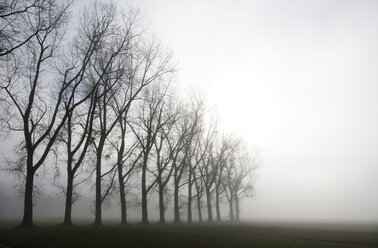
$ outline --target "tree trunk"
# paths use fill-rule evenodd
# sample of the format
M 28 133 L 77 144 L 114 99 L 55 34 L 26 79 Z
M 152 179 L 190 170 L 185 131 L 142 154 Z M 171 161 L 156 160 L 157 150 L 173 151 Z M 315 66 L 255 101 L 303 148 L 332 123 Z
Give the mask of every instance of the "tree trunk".
M 233 221 L 234 221 L 234 217 L 233 202 L 233 194 L 230 194 L 229 202 L 230 216 L 230 220 Z
M 145 158 L 143 162 L 142 173 L 142 194 L 142 218 L 141 223 L 143 224 L 147 224 L 148 222 L 148 218 L 147 199 L 147 195 L 146 182 L 146 178 L 147 162 Z
M 212 220 L 212 214 L 211 199 L 210 188 L 208 187 L 206 187 L 206 192 L 207 202 L 208 218 L 208 222 L 212 222 L 213 218 Z
M 34 177 L 35 171 L 33 170 L 32 159 L 28 154 L 27 168 L 27 172 L 25 186 L 24 207 L 24 211 L 23 220 L 21 225 L 24 226 L 33 226 L 33 195 Z
M 175 178 L 174 189 L 174 223 L 180 223 L 180 219 L 179 204 L 179 186 L 178 181 L 177 183 Z
M 102 137 L 99 143 L 97 151 L 96 172 L 96 185 L 95 214 L 95 220 L 94 224 L 97 225 L 102 225 L 102 217 L 101 208 L 102 202 L 101 189 L 102 173 L 101 175 L 102 157 L 102 152 L 104 144 L 104 141 Z
M 161 181 L 159 179 L 159 210 L 160 218 L 159 223 L 165 223 L 165 214 L 164 197 L 164 187 Z
M 215 197 L 216 197 L 215 199 L 216 215 L 218 217 L 216 217 L 217 222 L 220 222 L 221 220 L 220 205 L 219 207 L 220 202 L 219 195 L 219 188 L 217 185 L 215 193 L 216 194 Z
M 121 223 L 119 223 L 123 225 L 127 224 L 127 216 L 125 192 L 125 185 L 123 179 L 122 164 L 118 163 L 118 173 L 120 194 L 121 212 Z
M 66 225 L 72 225 L 72 220 L 71 218 L 73 199 L 72 200 L 73 194 L 73 183 L 74 175 L 72 171 L 71 170 L 71 165 L 70 161 L 68 161 L 67 170 L 67 184 L 66 193 L 65 212 L 64 220 L 63 224 Z
M 192 185 L 191 178 L 192 180 L 191 176 L 192 178 L 191 170 L 189 169 L 188 187 L 188 207 L 187 205 L 188 209 L 188 223 L 192 223 Z
M 235 194 L 235 209 L 236 217 L 236 221 L 240 221 L 239 214 L 240 211 L 239 206 L 239 198 L 237 194 Z
M 199 222 L 202 222 L 202 217 L 201 202 L 201 198 L 198 192 L 197 193 L 197 204 L 198 212 Z

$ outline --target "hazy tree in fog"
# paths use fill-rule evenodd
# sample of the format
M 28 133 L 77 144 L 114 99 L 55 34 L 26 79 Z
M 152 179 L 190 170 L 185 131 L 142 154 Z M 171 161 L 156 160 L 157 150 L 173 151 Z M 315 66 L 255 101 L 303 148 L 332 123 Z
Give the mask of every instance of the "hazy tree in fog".
M 201 117 L 201 119 L 198 123 L 197 131 L 193 140 L 193 143 L 190 149 L 188 172 L 188 216 L 188 223 L 192 223 L 192 200 L 197 198 L 197 206 L 199 218 L 199 221 L 202 221 L 201 202 L 201 197 L 203 190 L 203 181 L 201 177 L 201 174 L 198 168 L 201 163 L 203 163 L 209 146 L 209 142 L 203 142 L 204 129 L 203 124 L 204 126 L 204 121 Z M 195 185 L 196 193 L 194 196 L 192 192 L 193 185 Z
M 142 90 L 153 82 L 158 80 L 166 74 L 173 71 L 169 64 L 171 58 L 162 52 L 161 48 L 154 43 L 142 39 L 138 29 L 136 16 L 131 15 L 120 19 L 113 4 L 109 6 L 102 6 L 101 11 L 109 11 L 112 15 L 114 22 L 108 38 L 101 48 L 97 53 L 96 59 L 93 63 L 93 78 L 100 78 L 100 88 L 97 100 L 98 111 L 97 118 L 97 136 L 93 142 L 96 152 L 96 193 L 95 224 L 101 224 L 101 203 L 109 192 L 109 186 L 103 194 L 101 191 L 101 181 L 104 176 L 109 174 L 110 170 L 104 173 L 101 170 L 103 152 L 107 138 L 108 138 L 124 113 L 128 111 L 132 103 L 142 91 Z M 113 183 L 114 176 L 111 180 Z
M 206 148 L 206 153 L 199 166 L 199 172 L 201 176 L 204 186 L 206 197 L 206 202 L 208 218 L 209 222 L 213 221 L 212 210 L 212 204 L 211 200 L 212 196 L 214 182 L 215 182 L 216 173 L 217 166 L 216 168 L 217 158 L 215 155 L 216 143 L 215 137 L 216 139 L 216 130 L 214 124 L 210 123 L 205 137 L 204 138 L 204 145 L 202 146 Z
M 25 24 L 23 28 L 35 33 L 23 46 L 15 46 L 19 49 L 13 49 L 11 54 L 6 55 L 6 65 L 2 68 L 1 87 L 3 113 L 2 120 L 10 130 L 22 132 L 24 137 L 23 141 L 26 157 L 26 169 L 23 164 L 17 169 L 25 175 L 24 215 L 22 225 L 33 225 L 33 196 L 34 176 L 36 172 L 42 165 L 46 159 L 53 145 L 71 110 L 76 106 L 85 101 L 88 95 L 76 100 L 74 105 L 75 92 L 82 82 L 78 79 L 83 75 L 83 70 L 75 70 L 71 68 L 59 69 L 63 72 L 63 77 L 59 77 L 56 68 L 53 63 L 61 51 L 64 30 L 67 19 L 67 10 L 71 3 L 66 1 L 38 1 L 40 7 L 31 9 L 22 13 Z M 69 110 L 62 113 L 63 108 Z
M 67 184 L 65 192 L 66 196 L 64 223 L 68 225 L 72 223 L 71 219 L 72 205 L 75 199 L 74 188 L 79 182 L 74 183 L 74 178 L 77 176 L 76 173 L 83 162 L 87 153 L 88 148 L 92 139 L 92 133 L 97 101 L 96 100 L 98 93 L 98 86 L 101 81 L 100 77 L 95 81 L 88 81 L 87 77 L 90 73 L 90 64 L 94 59 L 96 52 L 107 37 L 108 33 L 111 28 L 112 20 L 112 13 L 107 11 L 101 12 L 94 10 L 83 13 L 83 17 L 76 36 L 73 40 L 72 44 L 70 44 L 67 56 L 61 59 L 60 63 L 66 67 L 71 68 L 71 72 L 75 70 L 81 70 L 82 74 L 76 81 L 83 81 L 86 87 L 75 93 L 74 101 L 70 102 L 71 106 L 65 109 L 68 113 L 67 121 L 62 132 L 60 139 L 66 145 L 67 167 Z M 74 108 L 76 99 L 83 95 L 91 95 L 86 101 Z
M 154 144 L 156 155 L 156 181 L 158 189 L 159 201 L 159 223 L 165 223 L 165 213 L 167 200 L 169 192 L 167 186 L 168 182 L 169 182 L 172 175 L 173 169 L 172 162 L 174 159 L 175 154 L 180 142 L 175 142 L 173 137 L 175 124 L 179 117 L 179 113 L 177 108 L 173 101 L 176 100 L 169 96 L 168 96 L 165 102 L 164 107 L 164 119 L 169 120 L 159 130 L 155 140 Z
M 198 214 L 199 222 L 202 222 L 203 221 L 202 212 L 202 197 L 204 190 L 204 184 L 197 166 L 197 167 L 194 171 L 194 183 L 196 191 L 196 193 L 195 197 L 197 201 L 197 210 Z M 198 161 L 201 162 L 202 162 L 202 160 Z
M 126 139 L 128 120 L 128 111 L 125 111 L 119 119 L 118 130 L 115 132 L 119 134 L 116 138 L 114 142 L 112 143 L 115 148 L 117 152 L 117 168 L 119 187 L 120 198 L 121 208 L 121 224 L 127 224 L 127 216 L 126 193 L 126 185 L 130 178 L 133 174 L 135 168 L 141 157 L 142 153 L 141 151 L 137 152 L 138 141 L 132 142 L 129 148 L 126 145 Z
M 165 111 L 165 100 L 168 88 L 169 87 L 162 84 L 156 84 L 144 90 L 143 101 L 136 119 L 130 125 L 130 126 L 138 140 L 140 149 L 142 150 L 141 167 L 141 189 L 142 205 L 141 203 L 142 211 L 142 223 L 148 223 L 147 195 L 155 186 L 159 177 L 159 172 L 155 172 L 153 167 L 152 169 L 150 165 L 151 157 L 153 150 L 155 142 L 156 144 L 157 135 L 162 131 L 163 127 L 169 123 L 174 116 L 168 115 Z M 147 183 L 148 176 L 148 172 L 154 175 L 151 181 Z
M 214 186 L 215 192 L 215 200 L 216 218 L 219 223 L 221 221 L 220 204 L 220 200 L 221 196 L 224 192 L 223 181 L 224 177 L 223 176 L 224 171 L 227 166 L 227 161 L 228 163 L 229 158 L 238 145 L 238 140 L 235 140 L 232 135 L 228 136 L 223 136 L 221 139 L 221 143 L 218 145 L 216 153 L 216 171 L 214 183 L 215 187 Z
M 247 196 L 251 197 L 253 193 L 253 179 L 255 171 L 257 168 L 257 156 L 256 154 L 252 156 L 246 149 L 239 141 L 235 147 L 231 151 L 229 155 L 227 164 L 225 168 L 223 182 L 223 186 L 225 191 L 229 206 L 230 215 L 230 219 L 238 221 L 240 220 L 240 200 Z
M 198 129 L 199 122 L 203 115 L 203 100 L 193 97 L 190 104 L 186 108 L 182 107 L 181 117 L 177 125 L 177 138 L 181 144 L 180 145 L 177 150 L 172 164 L 173 166 L 173 175 L 174 197 L 174 222 L 179 224 L 180 220 L 179 191 L 181 187 L 188 183 L 186 182 L 182 182 L 183 176 L 188 169 L 189 162 L 188 161 L 190 158 L 190 149 L 192 145 L 194 137 Z
M 243 149 L 241 153 L 237 158 L 237 163 L 234 169 L 234 173 L 233 186 L 235 201 L 235 215 L 236 221 L 240 221 L 240 200 L 246 197 L 253 197 L 253 182 L 254 178 L 253 178 L 255 171 L 257 168 L 257 155 L 251 156 L 248 152 Z

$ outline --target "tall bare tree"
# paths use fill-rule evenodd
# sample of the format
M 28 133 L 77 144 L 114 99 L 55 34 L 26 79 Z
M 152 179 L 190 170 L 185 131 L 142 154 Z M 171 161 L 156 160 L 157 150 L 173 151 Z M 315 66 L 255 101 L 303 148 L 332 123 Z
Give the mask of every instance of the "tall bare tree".
M 54 22 L 45 23 L 44 25 L 35 25 L 31 26 L 30 19 L 31 15 L 43 12 L 50 8 L 52 3 L 56 4 L 56 1 L 40 0 L 3 0 L 0 4 L 0 57 L 10 55 L 12 52 L 25 45 L 33 39 L 40 33 L 46 31 L 51 28 L 51 25 L 54 25 Z
M 22 165 L 18 170 L 25 174 L 24 214 L 22 225 L 33 225 L 33 198 L 34 176 L 36 172 L 44 163 L 59 133 L 72 110 L 91 96 L 86 93 L 79 98 L 75 98 L 75 93 L 81 86 L 81 81 L 86 63 L 81 64 L 77 70 L 70 68 L 65 69 L 62 77 L 57 76 L 59 71 L 53 66 L 53 62 L 60 52 L 64 35 L 64 30 L 67 19 L 68 9 L 71 3 L 66 1 L 58 3 L 57 1 L 37 1 L 44 7 L 32 8 L 25 12 L 26 17 L 26 27 L 32 31 L 39 30 L 34 36 L 27 41 L 27 46 L 19 46 L 12 50 L 12 56 L 8 56 L 6 68 L 2 71 L 1 90 L 4 99 L 3 103 L 4 111 L 3 121 L 10 130 L 22 132 L 24 137 L 23 141 L 26 157 L 26 169 Z M 62 112 L 63 108 L 69 111 Z
M 101 205 L 109 191 L 102 192 L 101 187 L 101 181 L 104 176 L 109 175 L 110 171 L 102 173 L 102 160 L 104 148 L 107 140 L 119 121 L 123 114 L 129 110 L 132 103 L 142 91 L 142 90 L 153 82 L 159 80 L 165 75 L 173 70 L 170 66 L 170 56 L 164 53 L 160 47 L 153 42 L 149 42 L 141 39 L 141 34 L 136 23 L 136 15 L 120 18 L 114 5 L 105 5 L 101 7 L 101 11 L 109 11 L 113 17 L 112 20 L 112 27 L 107 40 L 97 52 L 96 58 L 93 62 L 93 78 L 100 80 L 100 84 L 97 99 L 98 112 L 97 117 L 97 135 L 93 143 L 96 150 L 96 193 L 95 216 L 95 224 L 102 225 L 101 214 Z M 117 105 L 117 109 L 112 107 Z
M 190 156 L 190 150 L 195 136 L 198 131 L 198 126 L 203 115 L 203 99 L 192 97 L 190 105 L 186 109 L 182 107 L 181 117 L 179 123 L 178 121 L 177 137 L 180 141 L 180 145 L 176 152 L 175 158 L 173 161 L 173 175 L 174 197 L 174 223 L 180 223 L 180 213 L 179 196 L 179 192 L 180 188 L 189 182 L 182 182 L 184 172 L 188 171 L 189 162 Z
M 148 223 L 147 195 L 155 186 L 159 177 L 158 177 L 160 167 L 157 168 L 158 172 L 153 172 L 149 165 L 151 158 L 151 153 L 153 150 L 158 135 L 166 124 L 170 122 L 173 116 L 165 114 L 165 100 L 168 88 L 162 85 L 153 85 L 153 87 L 147 88 L 144 92 L 143 101 L 136 123 L 131 123 L 130 126 L 138 141 L 142 152 L 141 171 L 141 175 L 142 219 L 142 223 Z M 151 182 L 147 182 L 147 172 L 154 174 Z
M 218 148 L 217 147 L 216 158 L 217 156 L 216 163 L 216 173 L 214 182 L 215 188 L 215 201 L 216 215 L 216 219 L 219 223 L 221 221 L 220 204 L 220 198 L 225 189 L 224 190 L 223 183 L 224 178 L 223 174 L 227 165 L 229 158 L 237 147 L 238 147 L 238 142 L 240 142 L 231 135 L 227 136 L 223 136 L 221 140 L 221 142 Z
M 79 168 L 83 162 L 92 139 L 92 133 L 97 104 L 98 87 L 101 81 L 101 76 L 94 82 L 89 82 L 86 78 L 90 73 L 90 64 L 94 59 L 96 52 L 105 41 L 112 27 L 113 12 L 109 11 L 100 12 L 95 8 L 83 13 L 83 17 L 79 27 L 78 32 L 70 47 L 68 54 L 65 58 L 61 58 L 62 67 L 69 67 L 71 71 L 82 70 L 82 75 L 76 80 L 84 83 L 85 87 L 79 91 L 75 92 L 75 97 L 71 104 L 70 108 L 64 108 L 68 115 L 66 124 L 61 136 L 61 141 L 66 144 L 67 168 L 67 174 L 66 199 L 64 224 L 68 225 L 72 224 L 71 215 L 74 199 L 74 179 Z M 76 105 L 76 99 L 83 95 L 90 94 L 90 97 L 80 105 Z
M 177 109 L 171 98 L 166 101 L 164 113 L 166 119 L 170 119 L 160 130 L 158 134 L 154 143 L 156 154 L 156 177 L 158 189 L 159 201 L 159 223 L 165 223 L 166 197 L 168 194 L 168 190 L 167 185 L 172 175 L 173 170 L 172 161 L 174 160 L 174 156 L 181 142 L 174 143 L 174 139 L 172 139 L 172 135 L 174 131 L 175 124 L 179 118 Z

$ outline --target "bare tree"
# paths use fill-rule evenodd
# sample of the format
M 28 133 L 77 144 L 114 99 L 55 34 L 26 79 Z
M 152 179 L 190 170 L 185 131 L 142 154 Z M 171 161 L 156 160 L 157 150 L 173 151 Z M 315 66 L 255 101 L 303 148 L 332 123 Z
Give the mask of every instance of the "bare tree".
M 158 135 L 166 124 L 170 122 L 173 116 L 169 115 L 166 115 L 165 108 L 165 98 L 167 93 L 168 87 L 164 87 L 163 85 L 153 85 L 153 87 L 147 88 L 144 93 L 144 99 L 137 119 L 134 125 L 130 124 L 131 129 L 137 138 L 140 147 L 142 151 L 141 174 L 141 185 L 142 193 L 141 191 L 142 203 L 142 223 L 148 223 L 147 195 L 155 186 L 159 177 L 159 170 L 161 167 L 156 168 L 158 169 L 157 175 L 148 165 L 151 159 L 150 156 Z M 152 181 L 147 185 L 147 173 L 151 172 L 154 176 Z
M 43 8 L 33 8 L 24 13 L 27 18 L 26 26 L 32 30 L 40 30 L 28 42 L 28 46 L 20 46 L 12 50 L 12 56 L 7 58 L 7 66 L 2 75 L 1 86 L 1 92 L 3 96 L 3 107 L 6 114 L 2 120 L 10 130 L 23 132 L 24 138 L 24 146 L 26 153 L 26 168 L 19 168 L 20 172 L 25 170 L 25 187 L 24 214 L 22 225 L 33 225 L 33 198 L 34 176 L 36 172 L 44 163 L 60 131 L 72 110 L 86 100 L 90 96 L 86 94 L 82 95 L 80 99 L 75 100 L 75 93 L 82 83 L 80 79 L 83 75 L 86 63 L 80 64 L 78 71 L 67 67 L 62 77 L 54 78 L 54 73 L 58 73 L 51 64 L 59 54 L 59 50 L 62 46 L 62 42 L 67 15 L 70 2 L 59 4 L 55 1 L 41 1 Z M 53 90 L 53 95 L 48 91 Z M 69 110 L 62 113 L 63 109 Z M 55 84 L 47 81 L 55 81 Z
M 253 187 L 253 179 L 255 171 L 257 168 L 257 157 L 256 153 L 253 157 L 244 149 L 240 153 L 240 154 L 237 158 L 237 166 L 234 167 L 234 175 L 233 186 L 235 201 L 235 210 L 236 216 L 235 214 L 236 221 L 240 221 L 240 200 L 246 197 L 252 197 L 254 188 Z
M 127 111 L 125 111 L 119 120 L 119 129 L 118 131 L 119 135 L 116 140 L 113 144 L 117 152 L 117 168 L 119 184 L 119 188 L 121 208 L 121 224 L 123 225 L 127 224 L 126 186 L 130 178 L 133 174 L 134 169 L 141 158 L 142 152 L 135 152 L 138 147 L 138 141 L 132 143 L 128 149 L 126 146 L 126 133 L 128 122 L 127 118 L 128 118 Z
M 198 128 L 194 139 L 193 144 L 190 150 L 190 154 L 188 174 L 188 223 L 192 223 L 192 200 L 197 197 L 197 206 L 198 210 L 199 220 L 202 221 L 201 202 L 201 198 L 203 190 L 203 182 L 199 168 L 200 164 L 204 162 L 204 160 L 209 148 L 209 142 L 203 142 L 203 119 L 198 124 Z M 196 190 L 196 194 L 192 196 L 192 189 L 194 183 Z
M 69 54 L 64 58 L 60 58 L 61 67 L 67 67 L 70 69 L 62 72 L 62 77 L 66 74 L 78 70 L 82 71 L 81 77 L 75 80 L 83 83 L 85 87 L 79 91 L 75 92 L 74 100 L 70 104 L 69 108 L 64 108 L 68 115 L 60 140 L 66 144 L 67 168 L 67 184 L 65 192 L 66 198 L 64 224 L 68 225 L 72 224 L 71 215 L 74 199 L 74 187 L 81 182 L 74 183 L 74 179 L 79 168 L 82 164 L 92 139 L 93 124 L 97 105 L 96 97 L 98 94 L 98 87 L 101 81 L 92 82 L 88 82 L 86 78 L 90 71 L 89 65 L 95 56 L 96 52 L 107 37 L 108 33 L 111 28 L 111 21 L 113 17 L 111 11 L 98 12 L 95 7 L 91 12 L 84 12 L 82 21 L 78 30 L 78 33 L 70 46 Z M 75 102 L 79 96 L 90 94 L 90 97 L 79 105 Z
M 173 145 L 174 141 L 172 137 L 174 126 L 178 119 L 178 111 L 176 107 L 173 103 L 173 99 L 169 98 L 166 102 L 164 112 L 165 118 L 170 120 L 159 130 L 158 134 L 154 143 L 156 154 L 156 178 L 158 187 L 159 201 L 159 223 L 165 223 L 165 212 L 166 208 L 165 206 L 167 191 L 167 185 L 172 175 L 173 170 L 172 161 L 173 159 L 179 144 L 179 142 Z
M 128 111 L 132 103 L 147 85 L 159 80 L 166 74 L 172 72 L 173 68 L 169 66 L 170 55 L 163 54 L 162 49 L 153 42 L 149 43 L 141 40 L 140 32 L 135 25 L 137 20 L 135 14 L 125 18 L 117 19 L 117 13 L 114 5 L 103 6 L 101 11 L 109 11 L 112 15 L 114 19 L 111 31 L 108 38 L 101 48 L 97 52 L 96 60 L 93 63 L 93 77 L 100 81 L 100 85 L 97 98 L 97 136 L 93 142 L 96 152 L 96 194 L 95 217 L 95 224 L 101 225 L 101 204 L 109 192 L 109 186 L 102 194 L 101 183 L 103 177 L 110 174 L 112 169 L 116 169 L 116 165 L 106 172 L 102 174 L 102 158 L 105 145 L 108 138 L 118 123 L 123 114 Z M 117 109 L 112 107 L 117 105 Z M 110 182 L 113 182 L 113 176 Z
M 234 139 L 232 135 L 228 135 L 230 136 L 223 136 L 221 142 L 220 146 L 217 149 L 216 155 L 217 159 L 216 167 L 216 173 L 214 182 L 215 188 L 215 198 L 216 218 L 219 223 L 221 221 L 220 204 L 220 198 L 225 189 L 224 190 L 223 184 L 224 186 L 223 181 L 224 177 L 223 174 L 229 160 L 229 158 L 234 151 L 238 146 L 238 140 Z
M 47 13 L 48 9 L 51 9 L 51 5 L 57 4 L 57 1 L 40 0 L 3 0 L 0 4 L 0 57 L 9 55 L 17 49 L 25 45 L 41 33 L 51 29 L 54 24 L 54 21 L 47 21 L 47 19 L 43 20 L 45 22 L 38 25 L 33 25 L 36 23 L 30 23 L 30 18 L 31 16 L 42 12 Z M 45 18 L 52 18 L 58 20 L 57 16 L 53 17 L 49 17 L 45 16 Z M 72 2 L 71 1 L 66 3 L 67 8 Z
M 208 217 L 208 221 L 211 222 L 213 221 L 212 214 L 212 207 L 211 200 L 212 192 L 214 189 L 213 187 L 215 180 L 217 172 L 217 158 L 215 155 L 216 144 L 215 143 L 216 132 L 215 125 L 211 122 L 209 125 L 206 135 L 203 141 L 204 143 L 203 147 L 206 148 L 206 152 L 199 166 L 199 171 L 201 178 L 203 182 L 206 195 L 206 201 Z
M 176 134 L 180 144 L 176 150 L 173 162 L 173 174 L 174 196 L 174 222 L 179 224 L 180 220 L 179 191 L 181 187 L 187 184 L 189 182 L 183 182 L 181 181 L 185 172 L 188 171 L 189 162 L 190 156 L 190 150 L 195 136 L 198 130 L 198 126 L 201 119 L 203 115 L 203 100 L 198 98 L 193 97 L 190 104 L 189 109 L 182 109 L 180 121 L 178 123 L 177 134 Z
M 240 200 L 247 196 L 251 197 L 253 193 L 253 180 L 254 174 L 257 168 L 257 154 L 251 157 L 245 147 L 238 142 L 236 146 L 231 151 L 224 173 L 223 185 L 229 205 L 230 213 L 230 218 L 232 222 L 234 220 L 239 221 L 240 219 Z

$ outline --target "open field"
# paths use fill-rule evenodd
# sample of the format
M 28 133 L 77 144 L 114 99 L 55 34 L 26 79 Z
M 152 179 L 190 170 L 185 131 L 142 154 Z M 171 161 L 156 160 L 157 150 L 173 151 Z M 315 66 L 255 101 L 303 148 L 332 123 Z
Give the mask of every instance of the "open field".
M 141 225 L 135 224 L 126 226 L 110 225 L 99 227 L 86 225 L 69 227 L 58 226 L 47 223 L 36 223 L 40 226 L 33 228 L 26 228 L 14 227 L 15 222 L 8 222 L 2 221 L 0 225 L 0 248 L 9 247 L 94 247 L 208 247 L 334 247 L 378 247 L 378 231 L 377 226 L 368 226 L 354 230 L 350 227 L 341 229 L 334 226 L 299 225 L 249 224 L 208 224 L 176 225 L 171 224 L 163 225 L 152 224 L 148 225 Z

